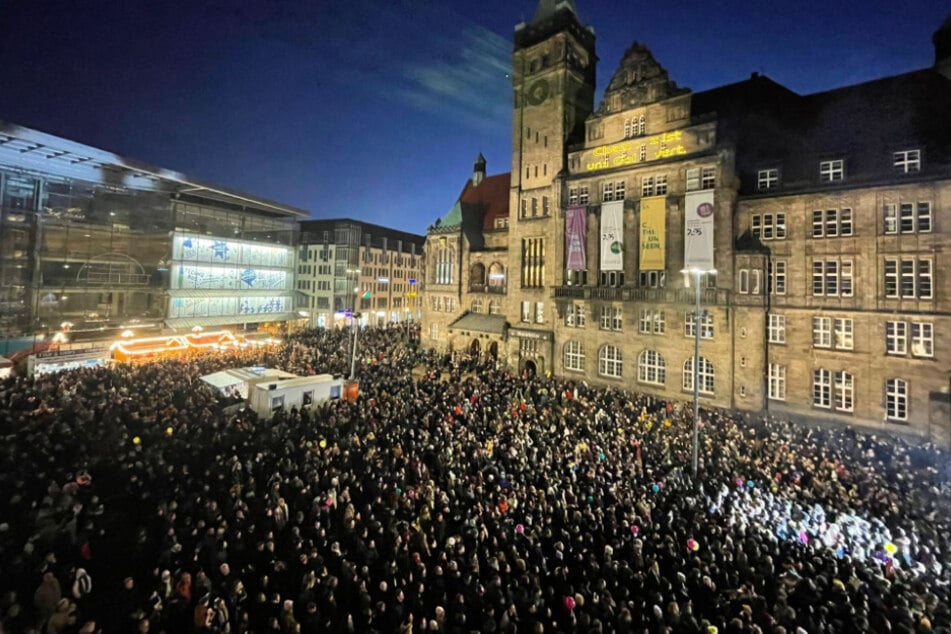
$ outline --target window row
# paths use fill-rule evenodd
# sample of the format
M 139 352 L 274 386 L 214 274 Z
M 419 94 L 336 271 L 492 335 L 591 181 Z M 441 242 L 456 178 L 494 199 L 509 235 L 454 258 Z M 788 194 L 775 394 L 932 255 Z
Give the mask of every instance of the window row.
M 920 149 L 907 149 L 891 153 L 891 161 L 894 171 L 901 174 L 915 174 L 921 171 L 922 161 Z M 845 180 L 845 159 L 820 160 L 818 168 L 819 181 L 825 183 L 837 183 Z M 757 190 L 762 191 L 768 191 L 780 187 L 780 170 L 776 168 L 766 168 L 757 170 Z
M 662 386 L 666 384 L 666 361 L 660 353 L 654 350 L 644 350 L 637 357 L 637 381 L 643 383 Z M 623 378 L 623 357 L 620 348 L 610 345 L 603 345 L 598 352 L 598 376 L 610 378 Z M 563 351 L 563 362 L 566 370 L 581 372 L 585 370 L 586 354 L 584 344 L 578 341 L 570 341 L 565 344 Z M 715 391 L 715 373 L 713 363 L 705 357 L 700 357 L 698 368 L 698 392 L 712 396 Z M 694 358 L 690 357 L 683 363 L 681 388 L 692 392 L 694 385 Z
M 929 300 L 934 299 L 934 273 L 933 260 L 929 257 L 885 257 L 882 264 L 882 294 L 886 299 L 916 299 Z M 816 297 L 853 297 L 856 289 L 853 259 L 849 258 L 814 258 L 811 262 L 811 296 Z M 766 274 L 766 288 L 764 292 L 776 295 L 785 295 L 787 291 L 787 262 L 783 260 L 770 260 L 768 264 Z M 761 273 L 758 269 L 740 268 L 737 272 L 736 293 L 741 294 L 757 294 L 761 293 Z
M 686 170 L 686 191 L 714 188 L 716 183 L 716 168 L 712 166 L 693 168 Z M 654 174 L 641 177 L 640 192 L 642 197 L 660 196 L 669 194 L 669 182 L 667 174 Z M 601 202 L 624 200 L 627 193 L 626 180 L 612 180 L 601 182 Z M 568 206 L 572 207 L 591 203 L 589 187 L 585 186 L 570 187 L 568 191 Z M 522 217 L 529 217 L 529 204 L 528 200 L 521 200 L 521 206 Z M 543 197 L 543 208 L 545 203 Z
M 638 332 L 642 334 L 659 335 L 666 335 L 666 316 L 664 310 L 649 308 L 642 308 L 639 313 L 638 324 Z M 600 330 L 623 331 L 623 308 L 614 306 L 601 306 L 598 325 Z M 565 326 L 571 328 L 584 328 L 587 322 L 584 303 L 572 302 L 566 306 L 564 321 Z M 703 311 L 700 322 L 700 336 L 704 339 L 714 339 L 714 322 L 713 315 L 707 311 Z M 694 337 L 696 332 L 696 315 L 694 311 L 686 311 L 684 318 L 684 337 Z
M 527 198 L 520 200 L 520 218 L 524 219 L 528 218 L 547 217 L 551 215 L 551 199 L 547 196 L 542 196 L 540 200 L 536 197 Z
M 854 412 L 855 392 L 855 380 L 853 375 L 847 371 L 818 368 L 813 371 L 812 386 L 812 403 L 814 407 L 846 413 Z M 908 381 L 900 378 L 889 378 L 883 384 L 883 403 L 886 419 L 896 421 L 908 421 L 910 393 Z M 779 364 L 768 364 L 768 398 L 785 402 L 787 394 L 787 366 Z
M 888 320 L 885 324 L 885 352 L 890 355 L 910 355 L 916 357 L 930 358 L 934 356 L 935 343 L 934 322 L 902 321 Z M 816 316 L 812 317 L 812 339 L 813 347 L 841 350 L 853 350 L 855 342 L 854 331 L 854 323 L 853 318 L 824 316 Z M 783 344 L 787 342 L 786 315 L 771 313 L 768 318 L 768 343 Z
M 882 208 L 882 234 L 887 235 L 930 233 L 933 231 L 933 217 L 932 204 L 929 200 L 915 202 L 889 203 Z M 857 235 L 852 207 L 814 210 L 811 217 L 811 238 L 821 238 L 852 237 Z M 786 239 L 789 235 L 786 212 L 752 214 L 750 218 L 750 231 L 752 235 L 764 241 Z

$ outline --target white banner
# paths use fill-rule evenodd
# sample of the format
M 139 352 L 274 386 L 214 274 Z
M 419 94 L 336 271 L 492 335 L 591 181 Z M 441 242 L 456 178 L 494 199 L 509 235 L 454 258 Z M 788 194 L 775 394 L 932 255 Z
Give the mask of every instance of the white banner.
M 600 265 L 600 271 L 618 271 L 623 270 L 624 239 L 623 234 L 623 210 L 624 200 L 601 203 L 601 214 Z
M 687 192 L 685 202 L 685 236 L 684 269 L 711 271 L 715 269 L 714 256 L 714 190 L 702 190 L 698 191 Z

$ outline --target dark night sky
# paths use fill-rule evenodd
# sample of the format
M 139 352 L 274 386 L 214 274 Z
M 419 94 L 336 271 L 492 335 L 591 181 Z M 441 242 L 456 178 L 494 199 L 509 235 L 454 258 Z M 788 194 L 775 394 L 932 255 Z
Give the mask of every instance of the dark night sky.
M 514 24 L 533 15 L 537 0 L 254 0 L 0 0 L 0 118 L 311 211 L 315 217 L 347 216 L 419 233 L 452 206 L 481 150 L 492 174 L 510 170 L 511 125 L 509 69 Z M 810 93 L 932 65 L 931 35 L 951 11 L 949 0 L 800 0 L 708 2 L 575 1 L 582 21 L 595 27 L 599 57 L 597 101 L 626 49 L 635 39 L 648 45 L 675 82 L 697 91 L 740 80 L 757 70 L 801 93 Z

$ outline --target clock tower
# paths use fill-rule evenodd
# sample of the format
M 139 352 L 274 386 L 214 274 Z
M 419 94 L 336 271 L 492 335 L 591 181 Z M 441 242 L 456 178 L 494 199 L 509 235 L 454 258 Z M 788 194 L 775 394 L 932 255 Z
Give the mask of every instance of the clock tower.
M 541 302 L 547 287 L 562 283 L 564 217 L 561 213 L 564 178 L 567 172 L 567 152 L 569 147 L 584 141 L 586 119 L 593 112 L 596 60 L 594 31 L 589 27 L 583 26 L 577 14 L 573 0 L 540 0 L 532 20 L 515 27 L 512 76 L 514 93 L 513 134 L 510 209 L 510 252 L 514 259 L 509 281 L 510 286 L 531 293 L 536 288 Z M 516 274 L 515 265 L 522 267 Z

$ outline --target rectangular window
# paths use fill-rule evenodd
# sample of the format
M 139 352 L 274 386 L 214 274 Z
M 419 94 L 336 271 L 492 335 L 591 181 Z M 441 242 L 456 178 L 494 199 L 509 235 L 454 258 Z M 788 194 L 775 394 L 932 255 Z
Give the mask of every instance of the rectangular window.
M 538 207 L 538 199 L 534 197 L 531 200 L 531 217 L 537 217 L 539 208 Z
M 814 369 L 813 394 L 813 405 L 822 408 L 831 408 L 832 375 L 830 371 L 823 369 Z
M 886 353 L 894 355 L 903 355 L 907 354 L 907 343 L 908 339 L 907 334 L 907 323 L 903 321 L 886 321 Z
M 932 260 L 928 258 L 886 258 L 884 262 L 884 285 L 886 298 L 908 298 L 929 299 L 933 298 L 933 287 Z
M 577 206 L 579 201 L 579 188 L 569 188 L 568 203 L 569 207 Z
M 528 301 L 521 301 L 521 322 L 531 322 L 532 316 L 532 302 Z
M 614 201 L 614 182 L 606 182 L 602 184 L 602 201 Z
M 834 259 L 825 260 L 817 259 L 812 262 L 813 296 L 824 296 L 833 297 L 837 296 L 848 297 L 853 296 L 853 264 L 851 259 L 838 260 Z
M 828 317 L 813 316 L 813 346 L 817 348 L 832 348 L 832 319 Z
M 544 302 L 537 302 L 535 306 L 535 323 L 544 323 Z
M 896 171 L 900 173 L 910 174 L 919 172 L 921 168 L 921 157 L 919 149 L 914 149 L 895 152 L 893 155 L 893 164 Z
M 639 332 L 642 334 L 648 334 L 663 335 L 665 332 L 665 312 L 652 309 L 641 309 L 639 319 Z
M 712 189 L 715 187 L 716 179 L 716 168 L 711 166 L 712 167 L 703 167 L 701 170 L 701 177 L 700 189 Z
M 655 194 L 659 196 L 668 194 L 668 182 L 667 175 L 656 175 L 655 178 Z
M 756 214 L 751 217 L 751 233 L 762 240 L 781 240 L 786 238 L 787 234 L 786 217 L 786 213 L 777 213 L 773 214 Z
M 820 161 L 820 182 L 841 182 L 844 178 L 844 161 L 841 159 L 836 160 Z
M 602 306 L 600 316 L 600 329 L 605 330 L 621 331 L 623 326 L 622 313 L 622 309 L 618 307 L 606 306 Z
M 580 186 L 578 193 L 578 205 L 587 205 L 589 201 L 589 191 L 588 186 Z
M 585 319 L 584 304 L 576 302 L 568 304 L 566 312 L 565 325 L 569 327 L 575 327 L 580 328 L 585 326 Z
M 689 191 L 700 189 L 700 168 L 693 168 L 686 170 L 686 190 Z
M 853 236 L 853 217 L 851 208 L 838 209 L 820 210 L 813 211 L 812 222 L 812 236 L 817 238 L 826 237 Z
M 836 349 L 843 350 L 852 350 L 854 346 L 854 323 L 852 318 L 834 318 L 834 345 Z
M 714 335 L 714 324 L 713 315 L 707 311 L 703 311 L 701 320 L 700 337 L 703 339 L 713 339 Z M 694 311 L 689 311 L 685 313 L 685 328 L 684 332 L 686 337 L 695 337 L 696 315 Z
M 759 170 L 757 177 L 757 189 L 761 191 L 766 191 L 771 189 L 775 189 L 778 185 L 779 179 L 779 169 L 771 169 Z
M 768 395 L 770 399 L 784 401 L 786 398 L 786 366 L 770 363 L 768 369 Z
M 896 379 L 887 379 L 885 383 L 885 404 L 886 416 L 889 420 L 904 421 L 908 420 L 909 398 L 909 391 L 908 382 L 902 379 L 894 378 Z
M 887 204 L 884 209 L 884 230 L 886 234 L 895 234 L 930 233 L 932 229 L 932 211 L 930 202 L 922 202 L 910 203 Z
M 933 324 L 929 322 L 913 322 L 910 324 L 911 336 L 911 352 L 913 356 L 920 357 L 934 357 L 934 339 Z
M 769 293 L 779 295 L 785 295 L 786 291 L 787 271 L 787 264 L 785 260 L 778 260 L 768 262 L 768 273 Z
M 649 197 L 654 195 L 654 176 L 646 176 L 642 178 L 642 186 L 641 197 Z
M 550 216 L 551 211 L 550 198 L 547 196 L 542 196 L 542 214 L 546 217 Z
M 666 271 L 641 271 L 639 274 L 639 284 L 640 288 L 664 288 L 666 279 Z
M 749 269 L 739 269 L 738 286 L 738 293 L 743 294 L 749 294 Z
M 750 273 L 750 293 L 756 295 L 761 294 L 761 288 L 762 272 L 758 269 L 753 269 Z
M 786 324 L 785 315 L 773 314 L 769 314 L 768 339 L 770 343 L 785 344 L 786 342 Z
M 854 377 L 850 373 L 842 371 L 836 371 L 834 374 L 834 405 L 835 409 L 845 412 L 852 412 L 854 408 Z
M 626 195 L 626 186 L 625 181 L 617 181 L 615 184 L 615 200 L 624 200 Z

